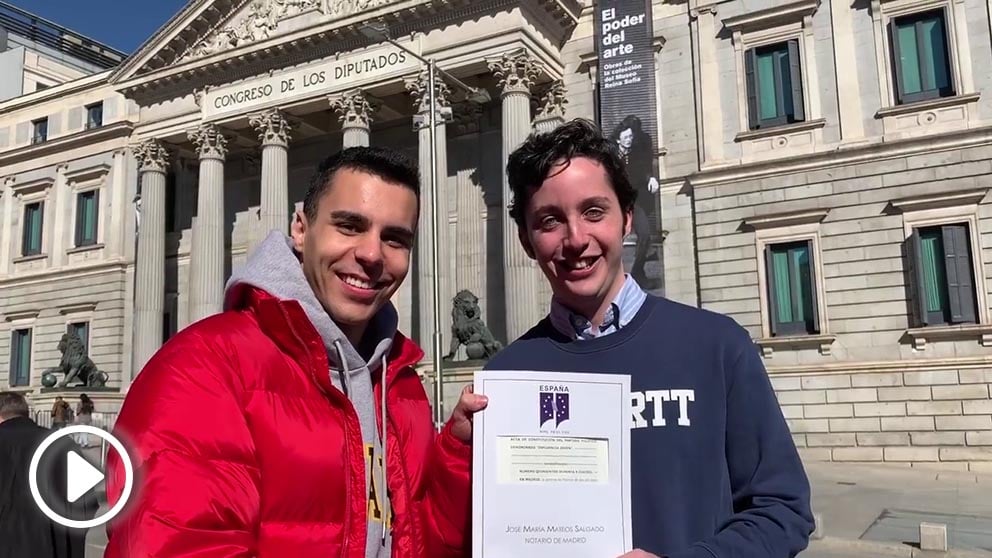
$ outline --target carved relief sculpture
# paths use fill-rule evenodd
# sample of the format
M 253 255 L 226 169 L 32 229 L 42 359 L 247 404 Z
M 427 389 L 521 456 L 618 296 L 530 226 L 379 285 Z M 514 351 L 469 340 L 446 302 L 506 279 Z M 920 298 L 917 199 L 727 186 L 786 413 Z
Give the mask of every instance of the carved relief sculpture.
M 428 113 L 430 105 L 429 84 L 429 77 L 427 71 L 423 70 L 416 78 L 407 80 L 406 87 L 410 93 L 414 100 L 414 107 L 417 112 L 423 114 Z M 439 78 L 441 77 L 435 76 L 435 85 L 436 105 L 438 110 L 449 107 L 449 103 L 450 87 Z M 441 115 L 436 115 L 439 122 L 443 121 Z
M 369 97 L 360 90 L 356 89 L 333 98 L 330 102 L 331 107 L 337 113 L 344 128 L 355 127 L 370 128 L 372 120 L 372 116 L 379 107 L 371 101 Z
M 366 10 L 390 3 L 392 0 L 327 0 L 327 13 L 337 16 L 347 15 Z
M 568 102 L 565 89 L 564 84 L 560 79 L 552 82 L 544 92 L 540 99 L 536 108 L 536 120 L 555 118 L 564 118 L 565 110 L 565 106 Z
M 186 52 L 181 58 L 186 59 L 211 55 L 224 50 L 263 40 L 271 37 L 281 21 L 307 12 L 314 11 L 335 16 L 346 16 L 389 3 L 395 0 L 250 0 L 248 13 L 238 20 L 210 32 L 200 41 Z
M 227 153 L 227 139 L 216 125 L 206 124 L 188 132 L 188 138 L 196 145 L 198 153 L 200 159 L 224 159 Z
M 140 171 L 166 172 L 169 156 L 168 152 L 161 142 L 156 139 L 149 139 L 131 148 L 138 163 L 138 167 Z
M 249 117 L 249 124 L 258 132 L 260 142 L 264 145 L 278 145 L 287 146 L 291 138 L 292 125 L 282 112 L 276 109 L 271 109 L 261 113 L 254 114 Z
M 502 91 L 503 95 L 514 93 L 529 93 L 535 82 L 541 73 L 540 67 L 530 55 L 524 51 L 504 53 L 499 59 L 489 61 L 488 66 L 498 80 L 498 84 Z

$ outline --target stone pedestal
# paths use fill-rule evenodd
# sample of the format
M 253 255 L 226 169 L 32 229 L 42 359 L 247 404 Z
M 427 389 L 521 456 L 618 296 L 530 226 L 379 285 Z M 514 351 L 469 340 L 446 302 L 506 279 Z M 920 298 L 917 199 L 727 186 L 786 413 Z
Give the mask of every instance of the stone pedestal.
M 443 393 L 442 398 L 445 423 L 458 402 L 461 392 L 464 387 L 473 383 L 475 373 L 482 370 L 487 361 L 474 360 L 472 361 L 444 362 L 442 367 L 443 381 Z M 432 367 L 430 361 L 423 361 L 416 369 L 421 377 L 431 405 L 433 410 L 435 394 L 434 388 L 435 380 Z

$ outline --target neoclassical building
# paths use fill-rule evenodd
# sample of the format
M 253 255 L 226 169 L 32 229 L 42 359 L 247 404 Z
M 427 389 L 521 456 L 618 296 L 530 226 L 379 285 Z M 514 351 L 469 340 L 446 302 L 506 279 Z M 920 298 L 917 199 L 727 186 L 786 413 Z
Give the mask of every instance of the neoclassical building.
M 59 361 L 58 340 L 68 329 L 84 337 L 90 357 L 110 378 L 107 405 L 119 400 L 150 355 L 178 330 L 221 308 L 224 281 L 270 229 L 286 230 L 316 165 L 328 154 L 347 145 L 371 144 L 395 147 L 418 159 L 426 179 L 432 161 L 427 123 L 431 95 L 437 103 L 438 218 L 422 215 L 412 271 L 395 300 L 403 328 L 430 351 L 433 329 L 432 250 L 437 250 L 445 352 L 450 338 L 450 300 L 463 288 L 476 294 L 489 329 L 505 343 L 546 313 L 550 292 L 519 246 L 506 210 L 505 157 L 531 131 L 549 129 L 574 116 L 598 119 L 600 96 L 594 3 L 589 0 L 193 0 L 130 56 L 96 44 L 83 51 L 104 53 L 54 70 L 71 40 L 18 44 L 11 28 L 0 61 L 20 57 L 18 94 L 4 95 L 0 107 L 0 386 L 26 391 L 42 409 L 50 400 L 39 378 Z M 992 170 L 992 8 L 987 0 L 750 1 L 654 0 L 650 4 L 658 133 L 658 238 L 651 264 L 663 277 L 656 291 L 678 301 L 730 315 L 752 333 L 804 458 L 976 471 L 992 470 L 992 233 L 989 174 Z M 369 30 L 370 23 L 448 72 L 430 92 L 421 60 Z M 645 408 L 644 421 L 680 411 L 659 394 Z M 472 370 L 454 367 L 448 398 Z M 439 243 L 430 243 L 436 221 Z

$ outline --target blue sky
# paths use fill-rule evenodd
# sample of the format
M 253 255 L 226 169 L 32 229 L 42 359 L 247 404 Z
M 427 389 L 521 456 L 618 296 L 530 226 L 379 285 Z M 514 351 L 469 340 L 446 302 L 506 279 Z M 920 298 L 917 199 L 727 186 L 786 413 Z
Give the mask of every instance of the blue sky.
M 186 4 L 188 0 L 7 0 L 8 3 L 129 54 L 136 49 Z

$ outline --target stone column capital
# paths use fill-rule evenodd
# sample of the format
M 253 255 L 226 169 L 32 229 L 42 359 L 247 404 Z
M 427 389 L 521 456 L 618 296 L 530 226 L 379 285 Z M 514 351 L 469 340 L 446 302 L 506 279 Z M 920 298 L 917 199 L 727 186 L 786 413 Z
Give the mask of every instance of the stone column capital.
M 133 147 L 132 150 L 138 162 L 139 172 L 156 172 L 165 173 L 168 165 L 169 157 L 168 151 L 160 140 L 152 138 L 144 141 Z
M 228 152 L 228 140 L 217 125 L 212 124 L 202 124 L 196 129 L 188 132 L 188 137 L 195 145 L 200 159 L 218 159 L 223 160 L 226 156 Z
M 291 138 L 292 124 L 285 116 L 282 112 L 277 109 L 270 109 L 260 113 L 253 114 L 249 116 L 249 124 L 259 133 L 259 139 L 263 146 L 271 145 L 287 147 Z
M 538 62 L 526 51 L 505 52 L 498 58 L 487 60 L 488 67 L 498 79 L 498 85 L 501 89 L 502 96 L 513 94 L 525 94 L 529 95 L 536 79 L 541 75 L 542 69 Z
M 534 121 L 539 121 L 555 119 L 560 119 L 564 120 L 565 106 L 568 102 L 565 86 L 562 80 L 555 80 L 548 85 L 541 94 L 537 104 Z
M 355 89 L 329 98 L 330 107 L 336 112 L 343 128 L 356 128 L 371 129 L 372 115 L 378 110 L 379 106 L 370 96 L 360 89 Z
M 455 129 L 455 134 L 469 134 L 478 132 L 482 128 L 480 121 L 484 112 L 482 105 L 466 101 L 466 102 L 456 104 L 453 108 L 451 122 Z
M 415 77 L 406 79 L 405 84 L 406 88 L 410 93 L 414 100 L 414 107 L 417 112 L 426 114 L 429 110 L 430 101 L 429 82 L 428 70 L 424 69 Z M 451 91 L 447 84 L 441 79 L 440 75 L 435 75 L 435 86 L 436 104 L 438 109 L 449 107 L 451 103 L 449 99 Z

